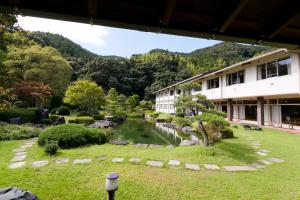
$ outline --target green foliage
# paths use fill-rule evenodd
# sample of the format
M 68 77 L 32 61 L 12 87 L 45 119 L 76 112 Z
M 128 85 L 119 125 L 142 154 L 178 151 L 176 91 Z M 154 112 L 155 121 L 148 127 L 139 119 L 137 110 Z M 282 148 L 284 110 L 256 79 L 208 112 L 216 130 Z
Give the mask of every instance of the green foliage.
M 31 138 L 36 137 L 39 135 L 40 131 L 38 128 L 29 127 L 25 126 L 17 125 L 0 125 L 0 141 L 7 140 L 20 140 L 27 139 Z
M 42 122 L 44 125 L 51 125 L 53 123 L 51 119 L 43 119 Z
M 68 107 L 64 106 L 59 106 L 61 107 L 56 108 L 56 110 L 55 114 L 60 115 L 70 115 L 70 111 Z
M 144 114 L 143 110 L 140 110 L 127 114 L 128 119 L 129 118 L 143 118 L 145 114 Z
M 4 121 L 8 122 L 10 120 L 8 119 L 20 117 L 24 123 L 33 123 L 37 121 L 37 109 L 35 108 L 12 108 L 10 109 L 0 110 L 0 121 Z
M 226 127 L 222 128 L 220 132 L 221 132 L 222 136 L 222 138 L 233 138 L 234 136 L 233 130 L 229 127 Z
M 92 124 L 95 122 L 95 119 L 91 117 L 87 116 L 83 116 L 81 117 L 77 117 L 73 120 L 75 120 L 75 123 L 79 124 L 83 124 L 87 125 Z
M 129 108 L 131 112 L 135 110 L 134 109 L 138 106 L 140 101 L 139 100 L 139 96 L 135 94 L 133 95 L 128 97 L 126 101 L 126 104 Z
M 45 152 L 50 155 L 54 155 L 58 153 L 57 152 L 59 148 L 57 141 L 50 140 L 52 141 L 47 142 L 45 146 Z
M 62 104 L 63 106 L 63 97 L 61 96 L 52 96 L 50 100 L 50 110 L 52 110 L 52 109 L 60 107 Z
M 182 117 L 176 117 L 174 118 L 174 122 L 177 126 L 184 127 L 189 125 L 189 124 L 187 120 L 188 119 L 186 119 Z
M 58 120 L 59 116 L 60 115 L 52 114 L 50 116 L 49 114 L 49 119 L 53 122 L 55 122 L 57 118 Z
M 147 114 L 151 117 L 155 118 L 159 117 L 160 113 L 155 111 L 150 111 L 149 113 L 149 110 Z
M 7 109 L 9 109 L 16 100 L 16 96 L 13 93 L 12 89 L 8 89 L 1 87 L 0 88 L 0 110 Z
M 93 81 L 85 80 L 79 80 L 70 85 L 65 93 L 64 102 L 73 106 L 77 106 L 83 110 L 90 112 L 95 112 L 99 109 L 105 104 L 105 98 L 103 89 L 94 82 Z
M 62 124 L 64 125 L 60 125 L 53 127 L 47 128 L 47 129 L 40 133 L 38 141 L 40 145 L 44 145 L 49 141 L 55 141 L 57 142 L 59 147 L 62 148 L 72 148 L 90 144 L 102 144 L 106 142 L 107 140 L 106 136 L 100 129 L 88 128 L 84 127 L 83 125 L 75 124 Z
M 141 102 L 140 100 L 139 106 L 141 109 L 146 110 L 152 110 L 152 107 L 153 105 L 151 101 L 142 100 Z
M 184 117 L 184 113 L 181 111 L 177 111 L 175 114 L 176 117 L 182 117 L 183 118 Z
M 222 128 L 230 125 L 228 121 L 223 117 L 215 114 L 209 113 L 203 113 L 199 116 L 201 120 L 209 124 L 217 127 L 221 127 Z

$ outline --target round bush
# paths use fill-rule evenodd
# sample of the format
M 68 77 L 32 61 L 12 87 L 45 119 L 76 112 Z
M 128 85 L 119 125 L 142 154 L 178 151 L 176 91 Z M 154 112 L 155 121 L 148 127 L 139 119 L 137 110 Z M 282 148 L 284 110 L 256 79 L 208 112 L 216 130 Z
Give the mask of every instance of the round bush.
M 56 114 L 61 115 L 70 115 L 70 112 L 68 107 L 65 106 L 61 106 L 56 109 Z
M 54 155 L 56 154 L 59 148 L 57 142 L 55 141 L 49 141 L 51 142 L 47 142 L 45 146 L 45 151 L 47 154 Z
M 85 145 L 92 144 L 104 144 L 107 140 L 107 138 L 104 132 L 103 132 L 99 129 L 90 128 L 86 128 L 85 126 L 77 124 L 62 124 L 64 125 L 60 125 L 53 127 L 48 128 L 41 133 L 38 140 L 39 144 L 43 146 L 44 145 L 49 141 L 55 141 L 57 142 L 59 147 L 62 148 L 72 148 Z
M 19 140 L 31 138 L 36 137 L 39 135 L 40 131 L 40 129 L 26 126 L 18 125 L 2 125 L 4 126 L 0 126 L 0 141 L 7 140 Z
M 87 117 L 76 117 L 75 119 L 75 123 L 79 124 L 83 124 L 87 125 L 91 124 L 95 122 L 94 118 L 86 116 Z
M 222 138 L 233 138 L 234 137 L 233 130 L 231 128 L 227 127 L 226 127 L 221 130 Z

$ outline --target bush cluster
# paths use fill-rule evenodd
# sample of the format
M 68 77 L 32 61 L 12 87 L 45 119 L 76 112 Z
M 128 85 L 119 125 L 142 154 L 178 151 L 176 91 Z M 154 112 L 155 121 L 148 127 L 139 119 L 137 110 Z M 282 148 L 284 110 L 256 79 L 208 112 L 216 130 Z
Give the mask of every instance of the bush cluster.
M 33 123 L 37 121 L 37 109 L 35 108 L 12 108 L 10 109 L 4 110 L 0 110 L 0 121 L 4 121 L 8 122 L 10 120 L 8 119 L 20 117 L 24 123 Z
M 91 117 L 87 116 L 83 117 L 77 117 L 68 121 L 68 123 L 84 124 L 86 125 L 93 124 L 95 121 L 95 119 Z
M 93 113 L 92 113 L 85 111 L 81 111 L 75 116 L 80 117 L 84 117 L 88 116 L 94 118 L 96 120 L 100 120 L 104 119 L 104 115 L 97 112 Z
M 48 142 L 47 142 L 45 146 L 45 152 L 48 154 L 53 155 L 57 154 L 57 152 L 59 148 L 58 143 L 56 141 L 52 141 L 52 140 Z
M 56 121 L 57 118 L 58 120 L 59 116 L 60 115 L 52 114 L 48 116 L 50 117 L 49 118 L 52 122 L 52 123 Z
M 224 127 L 224 128 L 220 130 L 222 131 L 220 131 L 222 135 L 222 138 L 233 138 L 234 136 L 233 130 L 229 127 Z
M 31 138 L 36 137 L 39 135 L 41 129 L 30 127 L 18 125 L 3 125 L 1 126 L 0 127 L 0 141 L 9 140 L 18 140 Z
M 82 125 L 76 124 L 62 124 L 64 125 L 60 125 L 53 127 L 47 128 L 47 129 L 40 133 L 38 141 L 41 146 L 45 145 L 47 141 L 55 141 L 57 142 L 59 147 L 62 148 L 72 148 L 90 144 L 104 144 L 107 140 L 106 134 L 99 129 L 89 128 L 88 128 Z

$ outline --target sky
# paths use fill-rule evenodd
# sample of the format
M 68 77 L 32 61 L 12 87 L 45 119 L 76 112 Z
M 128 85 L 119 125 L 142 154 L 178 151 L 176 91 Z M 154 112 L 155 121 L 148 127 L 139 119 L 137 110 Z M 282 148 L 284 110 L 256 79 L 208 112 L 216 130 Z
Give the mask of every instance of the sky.
M 187 53 L 197 49 L 207 47 L 219 43 L 220 41 L 196 38 L 153 33 L 116 28 L 71 22 L 31 17 L 25 17 L 19 16 L 18 19 L 19 24 L 24 30 L 33 31 L 38 31 L 54 33 L 62 35 L 66 37 L 90 51 L 99 55 L 115 55 L 125 57 L 129 57 L 133 54 L 145 53 L 155 48 L 165 49 L 170 51 L 183 52 Z

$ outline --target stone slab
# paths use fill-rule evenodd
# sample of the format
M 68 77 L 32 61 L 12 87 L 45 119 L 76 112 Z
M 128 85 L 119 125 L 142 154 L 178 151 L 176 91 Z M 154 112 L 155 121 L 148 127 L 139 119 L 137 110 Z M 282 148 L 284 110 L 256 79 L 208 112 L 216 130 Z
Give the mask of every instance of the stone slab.
M 258 160 L 257 162 L 262 164 L 265 165 L 269 165 L 273 164 L 273 162 L 266 160 Z
M 116 163 L 120 163 L 124 161 L 124 158 L 118 157 L 116 157 L 112 159 L 112 162 Z
M 148 147 L 148 144 L 146 144 L 138 143 L 134 145 L 135 147 L 146 148 Z
M 10 169 L 14 169 L 23 167 L 25 165 L 25 161 L 21 162 L 19 162 L 11 163 L 9 166 Z
M 176 160 L 169 160 L 168 165 L 171 166 L 180 166 L 180 161 Z
M 275 163 L 283 163 L 284 161 L 285 160 L 278 158 L 272 157 L 265 160 Z
M 26 155 L 28 153 L 26 152 L 18 152 L 14 155 L 18 156 L 22 155 Z
M 267 167 L 266 166 L 260 163 L 256 162 L 253 163 L 248 166 L 253 167 L 259 169 L 263 168 Z
M 55 162 L 55 164 L 59 164 L 68 163 L 69 162 L 69 158 L 60 158 L 59 160 L 58 158 Z
M 162 148 L 163 146 L 164 145 L 151 144 L 148 146 L 151 148 Z
M 42 161 L 36 161 L 32 163 L 32 166 L 35 167 L 41 167 L 45 166 L 49 164 L 49 161 L 45 160 L 40 160 Z
M 106 156 L 104 155 L 100 155 L 97 159 L 97 160 L 102 161 L 106 159 Z
M 258 151 L 261 151 L 259 152 L 266 153 L 270 153 L 270 151 L 265 149 L 262 149 Z
M 13 162 L 24 161 L 27 155 L 17 155 L 10 161 Z
M 75 159 L 73 162 L 73 164 L 80 164 L 89 163 L 93 160 L 90 158 L 87 158 L 83 159 Z
M 122 140 L 114 139 L 116 140 L 112 140 L 111 139 L 110 144 L 119 145 L 125 145 L 129 144 L 128 140 Z
M 210 170 L 217 170 L 221 168 L 217 165 L 213 164 L 204 164 L 204 168 Z
M 257 169 L 246 165 L 244 166 L 223 166 L 223 168 L 227 171 L 256 171 Z
M 187 164 L 189 163 L 185 164 L 185 168 L 189 170 L 193 170 L 198 171 L 200 170 L 200 168 L 198 164 Z
M 26 151 L 26 148 L 17 148 L 19 149 L 14 149 L 13 152 L 18 153 L 18 152 L 22 152 Z
M 26 145 L 22 145 L 21 148 L 28 148 L 34 146 L 31 144 L 24 144 Z
M 137 157 L 132 157 L 134 158 L 130 158 L 129 161 L 129 162 L 134 163 L 139 163 L 143 160 L 142 159 Z
M 148 161 L 147 160 L 146 165 L 154 167 L 163 167 L 163 162 L 161 161 Z
M 269 154 L 265 153 L 262 152 L 258 151 L 256 151 L 258 152 L 254 152 L 258 155 L 263 156 L 267 156 Z

